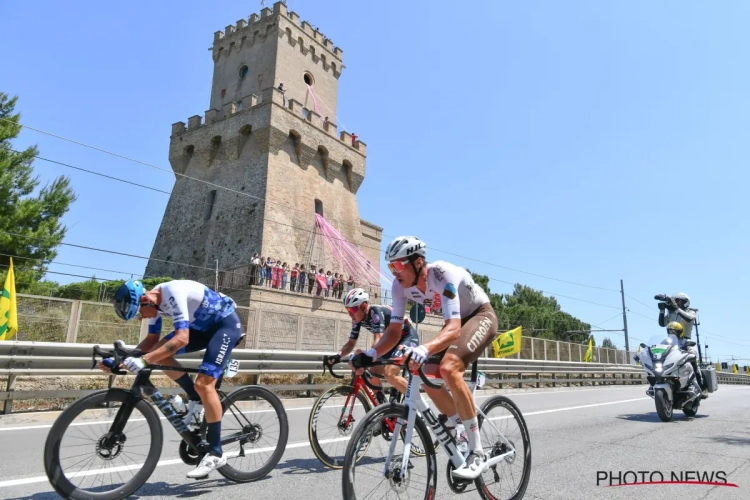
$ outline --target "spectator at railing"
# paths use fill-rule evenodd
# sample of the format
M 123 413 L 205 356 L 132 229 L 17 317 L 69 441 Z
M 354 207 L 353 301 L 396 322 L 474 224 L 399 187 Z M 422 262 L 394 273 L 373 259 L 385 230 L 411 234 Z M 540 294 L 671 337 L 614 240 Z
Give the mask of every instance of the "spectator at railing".
M 299 264 L 295 263 L 294 267 L 291 269 L 290 276 L 290 291 L 296 291 L 298 277 L 299 271 Z
M 328 288 L 327 284 L 327 280 L 324 269 L 320 268 L 316 277 L 316 282 L 317 288 L 316 295 L 320 297 L 324 290 L 327 297 L 327 292 Z
M 279 289 L 281 287 L 283 276 L 283 270 L 280 260 L 275 260 L 272 270 L 273 288 Z
M 258 284 L 259 286 L 263 286 L 265 279 L 265 267 L 266 261 L 265 257 L 261 256 L 260 258 L 258 270 L 259 275 L 258 276 Z
M 251 284 L 254 285 L 258 284 L 259 278 L 260 260 L 258 254 L 256 252 L 251 260 L 250 273 L 251 280 Z
M 290 271 L 289 267 L 285 261 L 282 266 L 282 282 L 281 289 L 286 291 L 289 277 L 289 271 Z
M 327 287 L 325 295 L 327 298 L 331 294 L 333 287 L 333 276 L 330 270 L 326 272 L 326 275 Z
M 315 286 L 317 279 L 317 275 L 316 268 L 315 264 L 311 264 L 308 276 L 308 289 L 307 293 L 312 294 L 313 287 Z
M 347 284 L 347 292 L 350 291 L 355 288 L 355 283 L 353 278 L 350 274 Z
M 268 257 L 265 267 L 265 271 L 266 287 L 271 287 L 272 285 L 272 278 L 274 261 L 272 257 Z
M 296 290 L 300 293 L 304 293 L 305 289 L 306 276 L 307 274 L 305 270 L 305 266 L 303 263 L 300 267 L 299 272 L 299 281 L 298 290 Z

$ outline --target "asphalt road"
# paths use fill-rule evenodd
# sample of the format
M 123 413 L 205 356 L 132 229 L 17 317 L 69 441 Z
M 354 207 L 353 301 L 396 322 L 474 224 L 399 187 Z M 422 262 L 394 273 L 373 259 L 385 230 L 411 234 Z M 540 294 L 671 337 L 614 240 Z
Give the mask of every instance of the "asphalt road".
M 655 412 L 653 400 L 645 395 L 645 387 L 638 386 L 508 393 L 524 414 L 530 431 L 532 454 L 531 480 L 525 498 L 544 499 L 658 499 L 662 498 L 725 499 L 750 498 L 750 387 L 724 386 L 703 403 L 696 418 L 688 419 L 679 411 L 671 423 L 661 423 Z M 306 428 L 310 409 L 310 403 L 295 401 L 288 404 L 290 434 L 286 451 L 278 466 L 264 479 L 248 484 L 232 484 L 218 475 L 202 481 L 186 480 L 185 475 L 191 468 L 177 461 L 177 434 L 166 425 L 162 463 L 135 498 L 176 498 L 199 497 L 203 499 L 264 498 L 301 498 L 307 500 L 341 498 L 341 472 L 324 468 L 314 456 L 308 444 Z M 33 416 L 24 421 L 0 422 L 0 498 L 38 500 L 57 498 L 45 477 L 41 456 L 52 416 Z M 696 485 L 655 485 L 610 487 L 608 478 L 597 484 L 597 476 L 610 471 L 615 475 L 629 471 L 661 472 L 668 481 L 672 472 L 685 475 L 689 470 L 704 473 L 724 471 L 727 481 L 739 487 Z M 446 457 L 439 451 L 437 498 L 455 498 L 445 482 Z M 477 492 L 466 491 L 461 497 L 478 498 Z M 633 475 L 625 477 L 627 482 L 634 482 Z

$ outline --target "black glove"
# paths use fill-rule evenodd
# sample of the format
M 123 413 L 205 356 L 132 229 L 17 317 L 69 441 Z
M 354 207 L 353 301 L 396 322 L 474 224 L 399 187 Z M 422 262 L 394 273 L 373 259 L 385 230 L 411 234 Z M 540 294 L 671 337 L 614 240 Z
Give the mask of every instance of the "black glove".
M 340 362 L 341 360 L 341 355 L 337 354 L 333 354 L 335 355 L 328 356 L 328 360 L 327 366 L 332 366 Z
M 353 356 L 350 360 L 355 369 L 364 368 L 371 366 L 373 362 L 373 358 L 367 355 L 363 351 L 361 353 Z
M 661 302 L 657 304 L 660 311 L 663 311 L 668 306 L 665 303 Z

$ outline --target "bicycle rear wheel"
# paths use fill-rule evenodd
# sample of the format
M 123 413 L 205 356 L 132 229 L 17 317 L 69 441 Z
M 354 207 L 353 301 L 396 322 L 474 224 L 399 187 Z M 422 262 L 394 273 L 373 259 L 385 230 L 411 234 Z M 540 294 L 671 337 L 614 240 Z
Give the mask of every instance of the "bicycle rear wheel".
M 273 392 L 258 386 L 245 386 L 237 389 L 228 395 L 222 402 L 224 412 L 221 427 L 223 453 L 228 457 L 226 465 L 218 469 L 219 473 L 230 480 L 239 483 L 255 481 L 267 475 L 278 463 L 283 455 L 288 439 L 288 425 L 287 416 L 280 400 Z
M 154 409 L 142 399 L 138 399 L 133 409 L 133 413 L 119 435 L 112 435 L 110 431 L 113 423 L 119 412 L 132 396 L 130 391 L 119 389 L 108 389 L 79 399 L 62 412 L 51 428 L 45 444 L 44 455 L 45 472 L 54 490 L 64 498 L 78 499 L 117 500 L 125 498 L 132 494 L 145 483 L 153 472 L 159 459 L 163 442 L 163 432 L 159 418 Z M 90 420 L 72 423 L 78 417 Z M 151 441 L 142 447 L 137 446 L 145 441 Z M 65 452 L 69 445 L 71 452 Z M 110 403 L 111 409 L 105 406 Z M 110 484 L 106 486 L 107 478 Z
M 401 475 L 402 462 L 406 446 L 403 439 L 393 437 L 391 442 L 381 439 L 371 439 L 372 431 L 381 427 L 385 419 L 395 418 L 406 427 L 407 407 L 400 404 L 389 404 L 375 407 L 356 428 L 347 447 L 342 477 L 343 498 L 350 500 L 369 498 L 419 498 L 430 499 L 435 497 L 437 478 L 437 462 L 428 429 L 422 419 L 416 418 L 413 438 L 425 443 L 425 455 L 419 456 L 410 454 L 409 465 L 404 476 Z M 388 458 L 392 441 L 396 441 L 393 454 Z
M 494 396 L 485 401 L 478 416 L 481 438 L 485 451 L 490 458 L 504 454 L 515 448 L 515 453 L 487 470 L 474 481 L 480 496 L 485 500 L 518 500 L 523 498 L 529 482 L 531 466 L 531 450 L 529 434 L 525 421 L 518 407 L 509 399 L 503 396 Z

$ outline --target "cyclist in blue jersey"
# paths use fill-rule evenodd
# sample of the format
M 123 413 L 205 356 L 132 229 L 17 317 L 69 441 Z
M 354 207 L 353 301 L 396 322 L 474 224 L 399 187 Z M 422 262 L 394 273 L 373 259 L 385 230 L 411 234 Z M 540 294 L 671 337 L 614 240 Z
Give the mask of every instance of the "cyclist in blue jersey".
M 374 334 L 372 345 L 376 344 L 390 323 L 391 310 L 389 306 L 369 304 L 370 298 L 366 291 L 360 287 L 348 292 L 343 300 L 344 305 L 352 320 L 352 328 L 349 339 L 344 345 L 339 352 L 329 358 L 331 365 L 338 363 L 342 358 L 353 351 L 358 339 L 362 326 Z M 408 320 L 405 320 L 401 329 L 401 336 L 396 345 L 379 359 L 391 359 L 400 357 L 406 349 L 419 345 L 418 333 Z M 405 378 L 399 375 L 400 370 L 398 366 L 390 365 L 382 367 L 375 367 L 370 370 L 374 373 L 383 375 L 390 384 L 402 393 L 406 393 L 407 383 Z M 381 390 L 374 391 L 379 403 L 385 403 L 385 397 Z M 380 381 L 374 377 L 371 381 L 372 385 L 380 386 Z M 367 353 L 375 353 L 372 348 Z M 355 354 L 359 354 L 362 350 L 357 350 Z M 391 399 L 395 397 L 394 392 Z
M 215 385 L 227 364 L 232 350 L 241 337 L 241 322 L 232 299 L 197 282 L 188 280 L 174 280 L 156 286 L 147 292 L 139 280 L 129 280 L 117 290 L 113 303 L 117 315 L 126 321 L 134 318 L 139 311 L 142 318 L 148 318 L 148 335 L 137 347 L 146 354 L 139 358 L 131 357 L 124 360 L 121 366 L 134 374 L 150 364 L 180 366 L 174 355 L 206 350 L 195 384 L 187 373 L 164 372 L 184 389 L 189 398 L 187 423 L 200 414 L 203 404 L 205 411 L 209 451 L 203 458 L 197 468 L 187 474 L 188 478 L 201 478 L 226 464 L 227 458 L 223 454 L 220 440 L 222 409 Z M 174 331 L 160 340 L 163 316 L 173 319 Z M 105 366 L 100 364 L 101 368 L 107 370 Z

